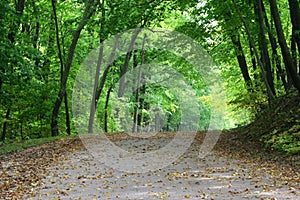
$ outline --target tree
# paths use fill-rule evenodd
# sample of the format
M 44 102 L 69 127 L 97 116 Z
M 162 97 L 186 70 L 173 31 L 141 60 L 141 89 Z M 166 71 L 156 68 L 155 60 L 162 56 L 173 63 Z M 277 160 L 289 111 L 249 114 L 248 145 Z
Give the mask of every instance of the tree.
M 143 27 L 150 24 L 151 20 L 162 20 L 161 18 L 165 10 L 170 3 L 165 3 L 166 7 L 163 7 L 159 10 L 155 10 L 155 12 L 147 12 L 147 10 L 157 7 L 161 2 L 157 2 L 153 1 L 149 2 L 137 2 L 133 1 L 131 2 L 123 1 L 125 3 L 115 4 L 108 2 L 104 3 L 104 0 L 102 3 L 102 20 L 100 24 L 100 44 L 107 38 L 108 34 L 107 32 L 110 28 L 119 30 L 123 30 L 125 25 L 126 29 L 131 28 L 136 28 L 136 32 L 133 35 L 125 57 L 124 64 L 120 66 L 119 74 L 120 78 L 120 86 L 118 89 L 118 95 L 120 98 L 123 94 L 125 87 L 126 72 L 127 72 L 129 68 L 129 64 L 132 57 L 132 49 L 135 43 L 136 38 Z M 112 66 L 115 52 L 114 52 L 117 47 L 118 43 L 118 37 L 116 37 L 115 43 L 110 56 L 108 64 L 104 70 L 102 76 L 99 75 L 102 56 L 99 53 L 98 63 L 95 80 L 95 85 L 91 105 L 88 128 L 88 132 L 91 133 L 93 132 L 93 128 L 94 118 L 98 102 L 101 95 L 107 78 L 108 72 Z M 133 17 L 123 20 L 125 21 L 118 25 L 117 18 L 122 16 L 117 15 L 111 15 L 111 13 L 104 13 L 105 9 L 116 9 L 123 10 L 122 15 L 123 16 L 127 14 Z M 112 23 L 115 27 L 110 27 Z M 100 77 L 100 81 L 98 80 Z
M 292 25 L 292 43 L 293 43 L 297 44 L 298 50 L 298 58 L 300 54 L 300 21 L 299 23 L 300 15 L 300 11 L 299 4 L 297 0 L 290 0 L 288 1 L 289 3 L 290 14 Z M 294 64 L 296 67 L 297 65 L 297 56 L 294 56 L 295 61 Z M 300 58 L 299 61 L 299 74 L 300 76 Z M 291 52 L 294 53 L 296 52 Z M 295 49 L 294 51 L 296 51 Z
M 8 37 L 9 40 L 11 44 L 9 45 L 13 48 L 15 45 L 15 37 L 18 31 L 18 28 L 21 22 L 21 17 L 22 17 L 25 5 L 25 0 L 17 0 L 19 1 L 15 2 L 15 23 L 10 27 L 10 31 L 7 37 Z M 1 140 L 4 141 L 6 136 L 7 130 L 7 126 L 9 119 L 11 111 L 11 101 L 8 105 L 6 112 L 2 129 L 2 135 Z M 0 85 L 2 88 L 3 81 L 1 77 Z M 2 69 L 4 72 L 9 69 Z M 11 73 L 13 72 L 13 69 L 10 69 Z M 9 83 L 10 85 L 13 83 Z
M 264 105 L 287 92 L 293 92 L 290 88 L 294 85 L 299 91 L 300 53 L 299 20 L 300 16 L 299 1 L 293 0 L 282 2 L 257 0 L 247 2 L 238 0 L 228 1 L 207 0 L 200 3 L 196 1 L 153 1 L 141 0 L 119 1 L 115 0 L 107 1 L 70 1 L 58 2 L 54 0 L 46 1 L 7 0 L 0 8 L 0 55 L 0 108 L 1 140 L 19 140 L 60 135 L 58 124 L 66 124 L 66 132 L 70 135 L 72 125 L 81 120 L 73 118 L 69 108 L 70 93 L 81 63 L 89 52 L 110 37 L 115 36 L 114 40 L 110 45 L 110 52 L 99 48 L 97 64 L 95 70 L 93 98 L 90 107 L 88 131 L 92 132 L 95 115 L 106 132 L 123 130 L 120 121 L 126 118 L 137 125 L 125 127 L 134 132 L 143 131 L 144 127 L 138 131 L 138 126 L 150 125 L 152 130 L 158 130 L 162 125 L 164 130 L 177 130 L 181 117 L 180 104 L 170 90 L 158 84 L 143 85 L 142 80 L 153 79 L 153 73 L 159 73 L 162 79 L 172 79 L 174 74 L 150 67 L 139 71 L 139 65 L 161 63 L 174 69 L 183 75 L 195 90 L 206 115 L 198 127 L 204 127 L 209 119 L 208 91 L 195 69 L 182 59 L 162 51 L 142 47 L 140 31 L 145 27 L 173 29 L 191 37 L 205 48 L 213 58 L 222 74 L 227 91 L 228 103 L 231 110 L 230 117 L 238 121 L 243 118 L 238 114 L 247 111 L 247 116 L 255 116 Z M 122 96 L 122 100 L 127 99 L 130 105 L 123 105 L 130 110 L 130 114 L 121 111 L 122 119 L 117 119 L 112 108 L 118 100 L 117 96 Z M 122 32 L 129 29 L 136 30 L 131 39 L 126 40 L 129 44 L 124 55 L 118 56 L 118 48 L 122 43 Z M 166 111 L 165 122 L 159 114 L 152 114 L 158 104 L 158 111 Z M 122 95 L 130 87 L 135 88 L 140 85 L 129 97 Z M 114 86 L 119 78 L 121 83 L 119 88 Z M 136 73 L 136 77 L 129 77 L 132 70 Z M 136 46 L 137 36 L 140 46 Z M 267 4 L 271 8 L 266 10 Z M 158 121 L 164 121 L 163 125 Z
M 284 87 L 286 93 L 289 89 L 289 87 L 286 81 L 285 73 L 281 66 L 281 63 L 279 55 L 277 49 L 277 42 L 275 36 L 273 36 L 272 29 L 270 25 L 269 26 L 269 22 L 266 11 L 263 1 L 261 1 L 261 8 L 263 13 L 264 19 L 265 24 L 267 29 L 269 39 L 271 46 L 273 59 L 274 59 L 277 71 L 277 74 L 280 78 Z
M 265 34 L 265 28 L 264 15 L 266 15 L 267 14 L 263 13 L 262 4 L 263 3 L 262 0 L 257 0 L 259 1 L 254 1 L 254 9 L 256 14 L 258 18 L 259 28 L 259 36 L 260 40 L 259 45 L 261 51 L 262 59 L 262 63 L 264 68 L 266 79 L 267 82 L 270 88 L 269 95 L 269 101 L 271 101 L 276 94 L 275 92 L 274 83 L 271 66 L 270 58 L 268 50 L 267 42 Z
M 263 75 L 263 79 L 267 89 L 267 93 L 270 100 L 274 99 L 274 97 L 271 86 L 269 84 L 267 76 L 267 73 L 264 67 L 262 62 L 259 57 L 258 53 L 256 49 L 254 41 L 250 31 L 249 27 L 246 22 L 240 11 L 240 10 L 235 0 L 232 0 L 232 1 L 239 16 L 239 17 L 243 24 L 245 28 L 248 37 L 249 43 L 250 41 L 251 48 L 253 48 L 254 53 L 257 61 L 258 61 L 260 67 Z
M 240 36 L 238 35 L 233 35 L 232 33 L 231 38 L 232 42 L 236 49 L 236 55 L 239 65 L 240 68 L 245 82 L 249 89 L 251 86 L 251 79 L 249 73 L 247 64 L 243 49 L 242 44 L 241 46 Z M 237 34 L 239 34 L 238 32 Z
M 65 67 L 60 86 L 58 95 L 54 104 L 53 110 L 52 113 L 52 119 L 51 126 L 52 136 L 56 136 L 59 135 L 58 122 L 59 108 L 60 110 L 61 103 L 65 95 L 66 91 L 66 87 L 69 74 L 75 50 L 76 47 L 82 30 L 87 23 L 88 21 L 94 13 L 96 9 L 97 5 L 94 1 L 95 0 L 87 0 L 89 1 L 85 1 L 85 7 L 83 15 L 74 33 L 71 45 L 70 44 L 68 55 L 66 62 Z
M 293 81 L 293 84 L 297 89 L 300 93 L 300 79 L 298 74 L 297 73 L 296 68 L 294 65 L 291 54 L 288 48 L 286 40 L 284 35 L 280 18 L 276 0 L 269 0 L 271 13 L 274 20 L 275 25 L 278 38 L 279 45 L 280 45 L 283 57 L 283 58 L 287 72 L 289 73 Z
M 58 51 L 58 55 L 60 63 L 61 80 L 61 82 L 64 74 L 64 65 L 63 60 L 61 47 L 60 43 L 59 32 L 57 16 L 56 11 L 55 2 L 56 4 L 55 0 L 52 0 L 52 5 L 54 17 L 55 22 L 56 38 Z M 67 92 L 65 92 L 64 99 L 66 115 L 66 122 L 67 132 L 70 136 L 71 133 L 70 122 L 69 110 L 68 107 L 68 103 Z
M 110 95 L 113 88 L 113 83 L 109 88 L 106 95 L 106 98 L 104 110 L 105 114 L 104 112 L 104 130 L 107 134 L 108 132 L 108 110 Z

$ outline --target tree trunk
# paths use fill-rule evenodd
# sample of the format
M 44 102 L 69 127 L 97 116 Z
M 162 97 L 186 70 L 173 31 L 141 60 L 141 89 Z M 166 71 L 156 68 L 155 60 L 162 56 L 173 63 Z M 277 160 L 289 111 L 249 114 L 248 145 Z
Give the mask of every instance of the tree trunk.
M 68 100 L 67 93 L 65 93 L 64 100 L 65 107 L 66 117 L 66 131 L 68 135 L 71 135 L 71 127 L 70 116 L 69 111 Z
M 139 99 L 139 93 L 140 87 L 139 89 L 141 74 L 141 67 L 139 67 L 137 75 L 137 82 L 136 80 L 134 84 L 136 84 L 137 87 L 134 88 L 136 88 L 135 95 L 135 101 L 133 117 L 133 124 L 132 131 L 133 133 L 137 131 L 137 121 L 138 115 Z M 133 57 L 133 66 L 135 69 L 138 65 L 137 57 L 136 52 L 136 50 Z
M 132 36 L 129 48 L 127 52 L 124 64 L 120 69 L 120 83 L 118 93 L 118 97 L 122 97 L 124 95 L 125 87 L 126 72 L 127 72 L 129 66 L 130 60 L 132 56 L 132 51 L 139 33 L 141 32 L 142 28 L 140 28 L 135 30 L 135 34 Z
M 104 111 L 105 112 L 104 115 L 104 129 L 107 134 L 108 131 L 108 108 L 110 96 L 111 90 L 112 92 L 113 85 L 113 83 L 109 88 L 107 92 Z
M 144 105 L 144 97 L 140 97 L 142 98 L 139 98 L 139 105 L 138 109 L 141 111 L 137 113 L 137 120 L 136 118 L 137 124 L 137 132 L 141 132 L 142 131 L 143 121 L 144 121 L 143 116 L 143 110 L 145 106 Z M 143 85 L 140 90 L 140 94 L 144 96 L 145 92 L 145 85 Z
M 297 54 L 297 50 L 296 37 L 294 27 L 292 29 L 291 44 L 291 52 L 294 64 L 294 66 L 297 66 L 297 56 L 298 58 Z
M 292 59 L 292 57 L 289 51 L 282 27 L 276 0 L 269 0 L 270 4 L 271 14 L 274 20 L 275 25 L 279 43 L 282 52 L 283 58 L 287 72 L 290 74 L 293 82 L 293 84 L 297 89 L 300 93 L 300 79 L 298 75 Z
M 76 30 L 75 30 L 71 44 L 69 48 L 69 51 L 67 59 L 65 66 L 65 68 L 60 86 L 58 95 L 54 104 L 53 110 L 52 113 L 52 117 L 51 126 L 52 136 L 56 136 L 59 135 L 58 124 L 58 119 L 59 111 L 61 104 L 66 92 L 66 87 L 69 74 L 72 63 L 73 58 L 76 46 L 80 36 L 80 34 L 82 30 L 94 12 L 95 10 L 95 6 L 93 2 L 95 1 L 91 0 L 86 2 L 86 4 L 83 16 Z
M 141 116 L 138 116 L 142 114 L 138 112 L 140 111 L 139 110 L 142 102 L 140 100 L 140 92 L 141 94 L 140 88 L 141 84 L 142 70 L 142 66 L 138 68 L 137 80 L 136 84 L 135 99 L 134 113 L 133 126 L 132 132 L 138 132 L 138 126 L 141 126 Z M 141 55 L 142 59 L 141 64 L 143 66 L 144 60 L 144 52 L 143 47 L 144 49 L 144 43 L 142 48 Z M 137 55 L 134 55 L 134 67 L 136 67 L 138 66 L 137 59 Z
M 6 112 L 5 116 L 5 120 L 3 124 L 2 132 L 1 141 L 4 142 L 6 137 L 7 131 L 7 126 L 10 114 L 11 109 L 9 108 L 11 107 L 9 107 Z
M 233 44 L 235 47 L 236 56 L 239 64 L 239 66 L 241 70 L 243 77 L 248 89 L 251 87 L 251 79 L 249 74 L 248 67 L 246 61 L 246 60 L 243 49 L 241 44 L 240 37 L 239 35 L 231 35 L 231 40 Z
M 143 65 L 145 62 L 145 54 L 144 47 L 146 40 L 146 34 L 143 39 L 142 48 L 140 53 L 141 57 L 141 65 L 138 70 L 136 88 L 135 96 L 135 100 L 134 115 L 132 132 L 137 132 L 138 120 L 138 115 L 140 96 L 140 86 L 141 82 L 142 70 Z M 137 56 L 138 55 L 134 54 L 134 66 L 132 67 L 136 68 L 138 65 L 137 60 Z
M 104 0 L 101 2 L 102 8 L 101 7 L 102 16 L 102 20 L 100 25 L 100 29 L 99 36 L 100 34 L 100 39 L 99 41 L 101 46 L 100 46 L 98 58 L 97 62 L 96 71 L 94 82 L 94 86 L 92 99 L 91 103 L 89 120 L 88 129 L 88 133 L 93 133 L 93 124 L 95 116 L 96 110 L 96 106 L 97 102 L 99 99 L 97 95 L 98 84 L 100 75 L 100 71 L 103 59 L 104 47 L 103 45 L 102 45 L 105 39 L 104 33 L 105 33 L 104 29 L 105 25 L 105 13 Z M 108 68 L 107 71 L 108 73 Z M 105 78 L 106 80 L 106 75 Z M 102 91 L 103 87 L 101 90 Z
M 299 4 L 297 0 L 289 0 L 290 15 L 292 24 L 293 26 L 293 33 L 294 40 L 297 45 L 298 49 L 298 57 L 300 54 L 300 11 Z M 299 63 L 299 75 L 300 73 L 300 57 L 298 61 Z M 294 66 L 297 66 L 297 62 L 296 60 L 296 65 Z
M 57 17 L 55 4 L 56 0 L 52 0 L 52 5 L 54 17 L 55 23 L 56 37 L 58 52 L 58 56 L 60 61 L 60 65 L 61 81 L 62 83 L 62 79 L 64 74 L 64 66 L 62 54 L 59 35 L 59 30 Z M 67 92 L 65 92 L 64 99 L 65 108 L 66 116 L 66 131 L 69 136 L 71 134 L 70 121 L 69 111 L 68 104 Z
M 259 28 L 259 33 L 260 31 L 259 37 L 260 39 L 259 46 L 261 50 L 262 56 L 262 63 L 264 68 L 266 72 L 266 75 L 267 81 L 270 87 L 271 93 L 272 91 L 272 96 L 276 96 L 274 84 L 274 80 L 272 72 L 270 59 L 268 49 L 267 42 L 265 34 L 265 26 L 264 17 L 265 13 L 263 13 L 262 4 L 262 0 L 257 0 L 259 1 L 254 1 L 254 9 L 256 14 L 258 18 Z M 270 97 L 269 95 L 269 101 L 273 100 L 272 99 L 271 95 Z
M 98 82 L 99 82 L 100 72 L 101 64 L 103 60 L 103 53 L 104 49 L 103 45 L 101 45 L 99 51 L 98 59 L 96 68 L 96 72 L 94 82 L 94 87 L 92 99 L 91 103 L 90 112 L 88 128 L 88 133 L 93 133 L 93 125 L 96 109 L 96 97 Z
M 268 31 L 268 35 L 270 42 L 272 50 L 272 54 L 274 61 L 276 65 L 277 71 L 277 75 L 278 75 L 280 80 L 282 81 L 283 85 L 284 88 L 287 93 L 288 89 L 288 85 L 286 80 L 285 73 L 281 66 L 281 63 L 280 58 L 277 51 L 277 44 L 276 39 L 273 35 L 271 31 L 271 26 L 270 26 L 268 18 L 266 14 L 266 10 L 263 1 L 261 1 L 261 4 L 262 10 L 264 14 L 264 19 L 266 27 Z
M 245 20 L 240 11 L 239 7 L 237 5 L 235 0 L 232 0 L 232 1 L 239 16 L 242 22 L 244 27 L 245 27 L 249 42 L 250 42 L 250 45 L 254 52 L 254 54 L 259 65 L 261 70 L 262 70 L 263 78 L 265 84 L 267 89 L 268 96 L 272 99 L 274 99 L 275 98 L 272 92 L 272 90 L 267 80 L 266 72 L 260 59 L 258 53 L 256 49 L 255 44 L 251 35 L 251 34 L 250 30 Z
M 95 80 L 94 89 L 96 86 L 96 91 L 94 91 L 93 96 L 93 98 L 91 103 L 91 107 L 92 109 L 90 111 L 89 122 L 88 127 L 89 133 L 92 133 L 93 131 L 93 126 L 95 113 L 98 103 L 100 96 L 102 93 L 107 77 L 110 69 L 113 64 L 114 57 L 116 52 L 116 49 L 118 45 L 118 41 L 119 37 L 116 37 L 115 40 L 114 46 L 110 55 L 109 62 L 108 60 L 108 65 L 105 69 L 101 78 L 100 83 L 98 86 L 98 81 L 100 74 L 98 74 L 98 80 L 96 76 Z
M 253 49 L 250 43 L 249 41 L 249 46 L 251 58 L 252 67 L 254 71 L 254 81 L 255 79 L 254 84 L 255 86 L 256 84 L 259 79 L 259 77 L 256 72 L 257 68 L 257 62 L 256 64 L 255 54 Z

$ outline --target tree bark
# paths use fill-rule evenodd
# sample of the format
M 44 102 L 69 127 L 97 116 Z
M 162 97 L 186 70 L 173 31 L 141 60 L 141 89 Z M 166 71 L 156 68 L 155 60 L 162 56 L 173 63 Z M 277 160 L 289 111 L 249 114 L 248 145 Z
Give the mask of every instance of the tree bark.
M 137 130 L 135 131 L 139 132 L 142 132 L 143 123 L 144 121 L 143 110 L 148 108 L 146 107 L 145 102 L 145 101 L 144 97 L 140 97 L 139 100 L 139 105 L 138 109 L 142 111 L 140 112 L 138 112 L 137 115 Z M 140 91 L 140 96 L 144 96 L 146 92 L 146 86 L 144 85 L 142 85 L 139 91 Z
M 113 83 L 109 88 L 107 92 L 104 111 L 105 112 L 104 115 L 104 129 L 107 134 L 108 130 L 108 108 L 110 96 L 111 92 L 113 88 Z
M 138 70 L 136 86 L 135 97 L 135 103 L 133 117 L 134 117 L 133 120 L 133 125 L 132 132 L 137 132 L 138 122 L 138 113 L 139 109 L 140 93 L 140 87 L 141 75 L 142 71 L 141 70 L 142 66 L 140 66 Z M 138 65 L 137 60 L 137 56 L 135 53 L 134 58 L 134 67 L 137 67 Z
M 287 44 L 282 27 L 276 0 L 269 0 L 271 12 L 271 14 L 274 20 L 275 25 L 278 38 L 279 44 L 280 45 L 286 69 L 292 78 L 293 84 L 300 93 L 300 79 L 298 75 L 292 59 L 291 53 L 289 51 Z
M 7 126 L 10 115 L 11 110 L 10 107 L 9 107 L 6 112 L 5 116 L 5 120 L 3 124 L 2 131 L 1 141 L 4 142 L 6 137 L 7 131 Z
M 143 41 L 141 51 L 140 53 L 141 57 L 141 65 L 138 70 L 136 88 L 135 95 L 135 99 L 134 114 L 133 125 L 132 132 L 137 132 L 138 122 L 138 115 L 140 96 L 140 86 L 141 82 L 142 70 L 143 65 L 145 62 L 145 52 L 144 48 L 146 40 L 146 34 L 143 39 Z M 134 67 L 135 69 L 138 65 L 137 56 L 135 53 L 134 58 Z
M 104 0 L 103 0 L 101 4 L 102 6 L 102 20 L 100 26 L 100 31 L 99 33 L 100 37 L 100 41 L 99 39 L 100 46 L 97 63 L 95 76 L 94 83 L 93 94 L 91 103 L 89 120 L 88 129 L 88 133 L 93 133 L 93 124 L 95 116 L 96 110 L 96 103 L 98 99 L 97 96 L 97 89 L 100 75 L 100 71 L 103 59 L 104 48 L 103 43 L 105 39 L 104 36 L 105 17 L 105 13 Z
M 254 54 L 259 65 L 262 71 L 263 77 L 264 82 L 266 86 L 268 95 L 271 99 L 273 99 L 275 98 L 273 94 L 269 84 L 267 80 L 266 73 L 266 72 L 260 59 L 256 48 L 255 45 L 255 44 L 251 35 L 250 30 L 244 18 L 241 13 L 239 8 L 235 0 L 232 0 L 232 1 L 239 16 L 242 22 L 244 27 L 245 27 L 249 42 L 250 42 L 250 45 L 254 52 Z
M 262 55 L 262 63 L 264 68 L 266 72 L 266 78 L 268 83 L 270 87 L 271 93 L 272 91 L 272 96 L 276 96 L 276 94 L 274 84 L 274 80 L 271 67 L 270 57 L 269 55 L 267 42 L 265 34 L 265 26 L 264 17 L 265 13 L 263 13 L 262 4 L 262 0 L 257 0 L 259 1 L 254 1 L 254 9 L 256 14 L 258 18 L 259 28 L 259 36 L 260 40 L 259 45 Z M 269 95 L 269 101 L 273 100 L 272 99 L 271 95 L 270 97 Z
M 120 83 L 118 93 L 118 97 L 122 97 L 124 95 L 125 87 L 126 72 L 127 72 L 129 66 L 130 60 L 132 56 L 132 51 L 139 33 L 141 32 L 142 28 L 140 28 L 135 30 L 135 34 L 132 36 L 129 48 L 127 52 L 126 57 L 124 63 L 124 64 L 120 69 Z
M 91 104 L 90 111 L 89 122 L 88 129 L 88 133 L 93 133 L 93 125 L 96 109 L 96 101 L 97 97 L 96 97 L 98 82 L 99 82 L 100 72 L 101 64 L 103 60 L 103 53 L 104 49 L 103 45 L 101 45 L 99 51 L 98 59 L 96 68 L 96 72 L 94 82 L 94 87 L 92 99 Z
M 251 58 L 252 67 L 254 71 L 255 72 L 257 69 L 257 65 L 255 57 L 255 54 L 253 49 L 249 41 L 249 46 Z M 254 72 L 254 81 L 255 79 L 254 84 L 256 83 L 257 80 L 258 82 L 259 77 L 256 72 L 255 74 Z
M 297 50 L 296 37 L 294 27 L 292 29 L 291 44 L 291 52 L 294 64 L 294 66 L 297 66 L 297 56 L 298 58 L 297 54 Z
M 60 61 L 60 65 L 61 81 L 62 83 L 62 79 L 64 74 L 64 66 L 62 54 L 59 35 L 59 30 L 57 17 L 56 10 L 56 5 L 55 7 L 56 0 L 52 0 L 52 6 L 53 10 L 54 18 L 55 23 L 56 37 L 58 52 L 58 56 Z M 71 134 L 70 121 L 69 111 L 68 104 L 67 92 L 65 92 L 64 99 L 65 108 L 66 116 L 66 131 L 69 136 Z
M 66 131 L 68 135 L 71 135 L 71 126 L 70 117 L 69 108 L 68 101 L 67 92 L 66 92 L 64 97 L 64 101 L 66 116 Z
M 262 10 L 264 14 L 264 19 L 267 30 L 270 43 L 271 44 L 272 54 L 277 70 L 277 74 L 282 83 L 285 90 L 287 92 L 289 88 L 287 83 L 285 73 L 281 66 L 281 63 L 280 58 L 277 51 L 277 44 L 276 39 L 273 35 L 271 31 L 271 26 L 270 26 L 268 18 L 266 14 L 266 10 L 263 1 L 261 1 L 261 4 Z
M 239 35 L 233 35 L 232 33 L 231 38 L 231 40 L 233 44 L 235 47 L 236 56 L 238 61 L 239 65 L 240 68 L 245 82 L 248 89 L 251 87 L 251 79 L 249 74 L 248 67 L 246 61 L 246 60 L 243 49 L 241 44 L 240 37 Z
M 294 40 L 297 45 L 298 49 L 298 57 L 300 54 L 300 11 L 299 4 L 297 0 L 289 0 L 290 15 L 292 24 L 293 26 L 292 33 Z M 300 73 L 300 58 L 298 58 L 299 65 L 298 63 L 299 71 L 299 75 Z M 295 66 L 297 67 L 297 60 Z M 294 58 L 297 59 L 297 57 Z
M 92 133 L 93 131 L 93 126 L 95 113 L 98 103 L 100 96 L 102 93 L 107 77 L 110 70 L 113 64 L 114 57 L 116 52 L 116 49 L 118 45 L 118 42 L 119 36 L 116 36 L 115 39 L 114 46 L 110 55 L 109 62 L 108 60 L 108 65 L 105 69 L 101 77 L 100 83 L 98 86 L 98 81 L 100 74 L 99 75 L 97 80 L 97 76 L 95 80 L 94 89 L 96 86 L 96 91 L 94 91 L 93 96 L 91 107 L 92 109 L 90 110 L 89 123 L 88 127 L 89 133 Z M 93 104 L 95 105 L 92 105 Z
M 94 1 L 92 0 L 86 2 L 86 6 L 85 7 L 83 16 L 76 30 L 75 30 L 71 44 L 69 48 L 69 51 L 65 66 L 65 68 L 60 86 L 58 95 L 54 104 L 52 115 L 51 128 L 52 136 L 56 136 L 59 135 L 58 124 L 58 119 L 59 111 L 61 104 L 66 92 L 66 87 L 69 74 L 73 59 L 73 58 L 78 41 L 82 30 L 87 23 L 88 21 L 95 11 L 95 8 Z

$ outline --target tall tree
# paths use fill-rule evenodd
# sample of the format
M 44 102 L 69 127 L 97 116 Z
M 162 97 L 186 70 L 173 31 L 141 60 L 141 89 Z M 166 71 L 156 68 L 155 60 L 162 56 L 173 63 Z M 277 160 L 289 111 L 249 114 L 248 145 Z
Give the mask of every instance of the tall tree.
M 300 56 L 300 11 L 299 4 L 298 0 L 291 0 L 287 1 L 289 2 L 290 15 L 293 28 L 292 29 L 292 39 L 295 44 L 297 44 L 298 52 L 298 57 Z M 300 58 L 298 58 L 299 65 L 299 75 L 300 73 Z M 297 60 L 296 62 L 297 56 L 294 57 L 296 65 L 297 67 Z
M 83 15 L 74 33 L 72 41 L 69 48 L 68 55 L 65 66 L 65 68 L 59 90 L 58 95 L 54 104 L 52 115 L 51 128 L 52 136 L 56 136 L 59 135 L 58 119 L 59 111 L 61 104 L 66 92 L 66 88 L 69 75 L 70 69 L 72 65 L 73 58 L 78 41 L 82 30 L 96 10 L 97 5 L 98 4 L 93 1 L 95 0 L 89 0 L 85 1 L 85 7 Z
M 107 134 L 108 130 L 108 109 L 110 97 L 110 95 L 114 85 L 112 84 L 109 88 L 107 92 L 106 97 L 104 111 L 104 130 Z
M 257 16 L 257 18 L 259 26 L 259 41 L 260 39 L 259 46 L 261 51 L 262 59 L 262 63 L 266 73 L 266 77 L 268 84 L 270 88 L 270 92 L 272 93 L 272 96 L 276 96 L 274 84 L 274 80 L 272 72 L 270 58 L 268 50 L 267 40 L 266 38 L 265 31 L 266 27 L 265 26 L 264 17 L 265 13 L 263 13 L 262 4 L 262 0 L 258 0 L 258 1 L 255 0 L 254 3 L 254 9 Z M 272 100 L 272 97 L 270 96 L 269 95 L 269 99 Z
M 276 0 L 269 0 L 270 6 L 271 14 L 274 20 L 275 25 L 278 38 L 279 45 L 280 45 L 283 57 L 283 58 L 287 72 L 289 72 L 293 82 L 293 84 L 297 89 L 300 93 L 300 79 L 298 74 L 297 73 L 296 68 L 294 65 L 293 60 L 286 41 L 282 27 L 281 20 L 280 18 Z
M 137 38 L 142 29 L 142 27 L 137 29 L 136 29 L 133 35 L 132 36 L 130 44 L 127 51 L 126 56 L 124 63 L 120 68 L 120 84 L 118 92 L 118 97 L 122 97 L 124 95 L 125 87 L 126 73 L 129 67 L 129 64 L 132 56 L 133 48 L 135 44 Z
M 269 99 L 273 99 L 275 98 L 273 94 L 272 90 L 267 79 L 267 73 L 259 57 L 258 52 L 255 46 L 255 43 L 251 34 L 250 29 L 238 6 L 235 0 L 232 0 L 232 1 L 240 19 L 242 21 L 243 25 L 245 28 L 248 38 L 249 41 L 252 49 L 253 49 L 254 53 L 254 54 L 259 65 L 263 75 L 263 79 L 266 87 L 267 88 L 267 92 Z
M 231 35 L 231 40 L 233 44 L 235 47 L 236 56 L 238 61 L 239 65 L 240 68 L 245 82 L 248 88 L 249 89 L 251 85 L 251 79 L 249 73 L 247 64 L 245 55 L 243 49 L 240 39 L 239 33 L 236 33 Z
M 24 10 L 25 4 L 25 0 L 17 0 L 19 1 L 15 2 L 15 23 L 10 27 L 10 31 L 7 37 L 8 37 L 9 40 L 11 44 L 9 45 L 13 48 L 15 45 L 15 37 L 19 29 L 20 23 L 21 25 L 21 20 Z M 11 112 L 11 107 L 12 102 L 11 101 L 8 103 L 8 107 L 6 111 L 5 117 L 2 128 L 2 135 L 1 140 L 4 141 L 6 136 L 7 131 L 7 127 L 9 119 Z M 3 82 L 1 79 L 1 88 L 3 83 Z M 13 73 L 13 69 L 11 69 L 11 73 Z M 12 84 L 10 83 L 9 83 L 10 85 Z
M 138 128 L 138 117 L 139 113 L 140 97 L 140 91 L 142 72 L 142 67 L 145 62 L 145 52 L 144 48 L 146 37 L 146 35 L 144 35 L 144 37 L 140 53 L 141 59 L 141 65 L 138 69 L 136 81 L 135 102 L 133 116 L 133 123 L 132 132 L 137 132 Z M 134 56 L 133 62 L 135 69 L 138 65 L 137 55 L 135 53 Z
M 98 101 L 97 94 L 98 85 L 100 74 L 100 70 L 103 64 L 102 65 L 103 61 L 104 48 L 103 43 L 106 38 L 105 27 L 106 20 L 105 7 L 105 1 L 103 0 L 101 3 L 101 15 L 102 19 L 100 25 L 99 37 L 100 37 L 99 43 L 100 43 L 99 55 L 98 56 L 96 70 L 94 82 L 93 94 L 91 104 L 90 110 L 90 114 L 88 128 L 88 133 L 92 133 L 93 131 L 93 125 L 96 109 L 97 104 L 96 102 Z M 107 66 L 106 73 L 107 73 L 109 69 Z M 107 74 L 102 74 L 105 75 L 105 80 Z M 102 87 L 101 91 L 103 89 Z
M 52 0 L 52 5 L 54 17 L 55 24 L 56 36 L 57 45 L 58 51 L 58 55 L 60 63 L 60 66 L 61 80 L 60 80 L 61 82 L 64 74 L 64 65 L 63 60 L 61 47 L 60 43 L 59 30 L 57 17 L 56 10 L 56 5 L 55 7 L 56 0 Z M 70 121 L 69 110 L 68 103 L 67 92 L 65 92 L 64 99 L 65 106 L 66 118 L 66 125 L 67 129 L 66 130 L 69 135 L 71 134 Z
M 261 8 L 263 12 L 264 16 L 264 20 L 267 30 L 269 39 L 271 46 L 272 52 L 272 56 L 276 66 L 277 74 L 279 76 L 284 88 L 286 92 L 288 91 L 289 87 L 287 83 L 285 73 L 281 66 L 281 62 L 280 57 L 277 50 L 277 41 L 274 35 L 273 34 L 272 28 L 269 23 L 268 17 L 266 11 L 263 0 L 262 2 L 261 0 Z

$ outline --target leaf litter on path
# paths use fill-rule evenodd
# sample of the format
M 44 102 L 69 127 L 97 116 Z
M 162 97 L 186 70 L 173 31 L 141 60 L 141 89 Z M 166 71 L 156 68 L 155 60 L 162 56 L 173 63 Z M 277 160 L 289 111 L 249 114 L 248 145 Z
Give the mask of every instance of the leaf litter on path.
M 214 151 L 203 159 L 198 158 L 198 153 L 204 133 L 199 133 L 193 144 L 180 158 L 165 168 L 145 173 L 131 173 L 119 171 L 103 164 L 94 158 L 82 145 L 79 139 L 67 140 L 49 144 L 42 147 L 31 148 L 22 152 L 1 156 L 1 199 L 148 199 L 170 199 L 174 200 L 189 199 L 295 199 L 300 199 L 299 175 L 297 171 L 290 169 L 291 174 L 287 174 L 287 170 L 273 163 L 266 162 L 261 159 L 245 152 L 238 148 L 234 149 L 225 146 L 231 144 L 222 137 Z M 171 141 L 172 137 L 163 137 L 144 139 L 144 143 L 140 143 L 135 139 L 122 136 L 120 140 L 115 134 L 112 140 L 119 146 L 129 151 L 150 151 Z M 145 150 L 145 141 L 150 143 L 149 148 Z M 238 140 L 232 140 L 235 144 L 240 145 Z

